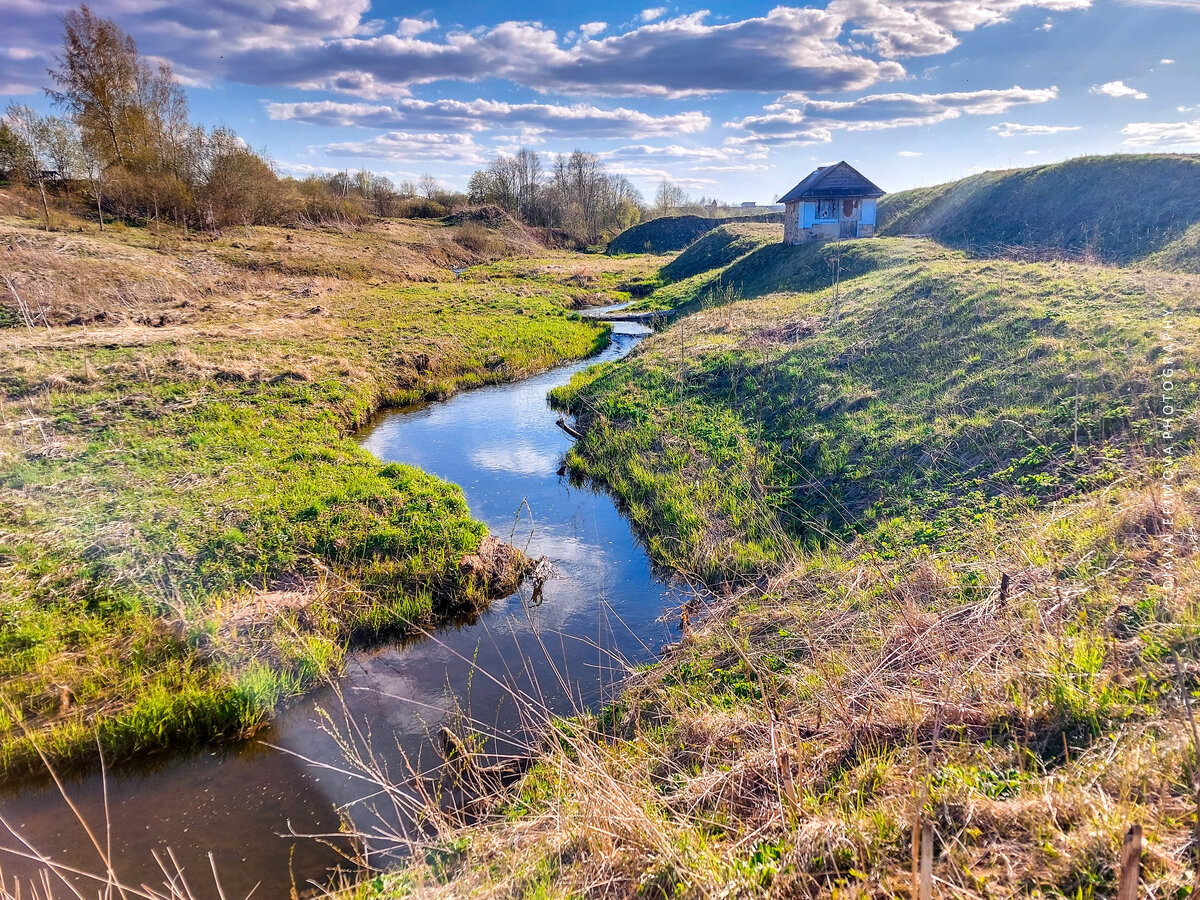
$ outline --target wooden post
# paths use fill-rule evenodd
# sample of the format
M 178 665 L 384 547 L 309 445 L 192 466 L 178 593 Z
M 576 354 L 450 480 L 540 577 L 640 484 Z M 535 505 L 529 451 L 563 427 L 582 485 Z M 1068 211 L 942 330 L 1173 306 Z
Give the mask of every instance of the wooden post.
M 931 900 L 932 889 L 933 837 L 933 822 L 926 821 L 922 824 L 921 839 L 919 883 L 919 900 Z
M 1135 824 L 1130 827 L 1125 836 L 1121 854 L 1117 900 L 1137 900 L 1140 876 L 1140 864 L 1142 840 L 1142 828 L 1140 824 Z

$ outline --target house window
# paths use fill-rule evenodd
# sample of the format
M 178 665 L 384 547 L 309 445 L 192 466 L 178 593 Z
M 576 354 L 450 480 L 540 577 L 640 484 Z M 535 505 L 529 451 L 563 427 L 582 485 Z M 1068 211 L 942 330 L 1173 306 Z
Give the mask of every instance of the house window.
M 819 199 L 817 203 L 815 219 L 820 220 L 837 220 L 838 216 L 836 199 Z

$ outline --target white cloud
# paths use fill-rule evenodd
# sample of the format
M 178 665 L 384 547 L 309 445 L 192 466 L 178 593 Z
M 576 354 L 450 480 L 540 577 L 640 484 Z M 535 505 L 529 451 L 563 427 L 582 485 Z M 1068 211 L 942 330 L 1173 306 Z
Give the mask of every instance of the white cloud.
M 1171 65 L 1175 64 L 1176 60 L 1168 58 L 1160 59 L 1160 65 Z
M 1088 93 L 1103 95 L 1116 98 L 1129 97 L 1139 100 L 1148 99 L 1148 94 L 1126 85 L 1122 81 L 1118 80 L 1099 85 L 1092 86 Z
M 826 10 L 779 6 L 764 16 L 711 25 L 706 11 L 643 25 L 626 32 L 563 46 L 557 34 L 539 23 L 509 22 L 470 31 L 451 31 L 437 38 L 407 37 L 391 34 L 343 38 L 318 44 L 282 45 L 226 60 L 228 77 L 250 83 L 295 85 L 353 92 L 353 73 L 362 73 L 373 96 L 400 95 L 415 85 L 446 80 L 476 81 L 497 77 L 547 92 L 677 97 L 727 91 L 774 91 L 781 82 L 816 92 L 859 90 L 906 74 L 898 63 L 875 59 L 839 42 L 845 19 Z
M 1036 30 L 1046 32 L 1053 30 L 1054 26 L 1054 22 L 1048 18 L 1043 24 L 1039 26 Z
M 327 145 L 323 148 L 329 155 L 338 156 L 363 157 L 397 160 L 432 160 L 448 163 L 475 164 L 483 160 L 483 149 L 475 143 L 472 136 L 466 134 L 410 133 L 396 131 L 358 142 L 340 142 Z
M 434 101 L 403 99 L 391 105 L 323 101 L 268 103 L 267 110 L 270 119 L 300 121 L 310 124 L 344 127 L 355 126 L 384 129 L 481 131 L 500 129 L 521 129 L 530 135 L 551 134 L 573 137 L 616 138 L 668 136 L 701 132 L 709 126 L 711 120 L 702 113 L 694 111 L 658 116 L 622 107 L 606 109 L 583 103 L 565 105 L 526 103 L 518 104 L 482 99 L 467 101 L 445 99 Z
M 903 150 L 898 152 L 899 156 L 908 158 L 919 157 L 923 155 L 921 152 Z
M 374 100 L 407 97 L 416 85 L 442 81 L 507 80 L 539 91 L 593 95 L 674 97 L 732 91 L 776 92 L 781 85 L 814 93 L 858 91 L 908 75 L 895 58 L 945 52 L 958 44 L 960 33 L 1002 22 L 1024 7 L 1058 11 L 1086 8 L 1095 0 L 810 0 L 814 5 L 780 5 L 763 14 L 718 23 L 707 10 L 670 18 L 666 7 L 647 8 L 624 33 L 608 34 L 601 21 L 579 25 L 579 40 L 564 45 L 561 35 L 537 22 L 508 21 L 493 25 L 445 29 L 430 15 L 400 18 L 391 25 L 371 15 L 371 0 L 221 0 L 215 4 L 185 0 L 96 0 L 97 13 L 114 16 L 136 38 L 143 53 L 165 57 L 194 84 L 224 81 L 340 92 Z M 6 46 L 50 51 L 60 38 L 58 16 L 76 5 L 76 0 L 3 0 Z M 0 54 L 0 83 L 42 82 L 41 66 L 26 65 Z
M 1125 4 L 1129 5 L 1174 8 L 1192 12 L 1200 12 L 1200 4 L 1193 0 L 1120 0 Z
M 741 173 L 766 171 L 773 167 L 766 164 L 749 162 L 735 165 L 708 165 L 694 166 L 690 167 L 690 172 L 723 173 Z
M 665 179 L 690 190 L 705 190 L 719 183 L 716 179 L 681 175 L 676 172 L 661 168 L 638 166 L 633 166 L 616 163 L 607 165 L 608 171 L 634 179 L 639 179 L 646 183 L 656 183 Z
M 412 37 L 437 28 L 438 24 L 437 19 L 427 20 L 416 18 L 402 18 L 397 27 L 395 33 L 401 37 Z
M 728 141 L 735 146 L 753 139 L 760 142 L 811 143 L 829 142 L 834 130 L 862 131 L 931 124 L 957 118 L 963 114 L 982 115 L 1003 113 L 1018 105 L 1044 103 L 1057 97 L 1058 87 L 1031 90 L 1018 87 L 1008 89 L 934 94 L 891 93 L 866 96 L 850 101 L 811 100 L 802 94 L 787 94 L 765 108 L 765 114 L 723 123 L 728 127 L 749 132 L 748 138 L 734 137 Z
M 598 154 L 602 159 L 627 161 L 642 160 L 650 158 L 664 158 L 699 161 L 708 160 L 727 160 L 745 155 L 745 151 L 730 148 L 708 147 L 686 147 L 673 144 L 668 146 L 631 145 L 622 147 L 615 150 L 603 151 Z
M 1168 123 L 1153 123 L 1149 122 L 1131 123 L 1125 126 L 1121 133 L 1126 136 L 1124 143 L 1131 146 L 1169 146 L 1200 145 L 1200 119 L 1190 122 Z
M 1066 132 L 1080 130 L 1081 126 L 1063 126 L 1029 125 L 1007 122 L 1003 122 L 996 125 L 990 126 L 989 130 L 997 132 L 1000 137 L 1035 136 L 1051 135 Z
M 957 34 L 1008 21 L 1012 14 L 1027 6 L 1057 11 L 1068 11 L 1088 8 L 1093 0 L 832 0 L 827 7 L 828 11 L 845 17 L 853 34 L 870 39 L 882 55 L 895 58 L 948 52 L 960 43 Z

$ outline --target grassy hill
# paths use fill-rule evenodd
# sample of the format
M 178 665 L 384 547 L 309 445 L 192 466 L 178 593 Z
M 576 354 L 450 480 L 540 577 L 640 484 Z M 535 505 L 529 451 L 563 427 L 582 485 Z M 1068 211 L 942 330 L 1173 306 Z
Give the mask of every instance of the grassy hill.
M 754 245 L 753 236 L 724 229 L 669 264 L 676 278 L 659 291 L 689 285 L 691 311 L 625 359 L 582 372 L 552 399 L 575 414 L 584 434 L 568 455 L 573 473 L 603 482 L 618 495 L 656 558 L 712 586 L 708 607 L 685 612 L 684 639 L 604 710 L 556 725 L 541 762 L 499 800 L 480 826 L 445 825 L 434 860 L 455 852 L 454 893 L 487 896 L 569 896 L 601 883 L 614 896 L 706 897 L 719 884 L 725 896 L 898 896 L 909 891 L 914 827 L 932 825 L 934 875 L 946 896 L 1113 896 L 1122 837 L 1131 822 L 1145 827 L 1144 888 L 1162 896 L 1187 895 L 1193 882 L 1196 758 L 1181 692 L 1200 693 L 1200 546 L 1200 471 L 1194 414 L 1174 419 L 1169 450 L 1163 437 L 1162 368 L 1171 365 L 1175 408 L 1197 409 L 1197 362 L 1179 350 L 1200 345 L 1195 276 L 1078 262 L 982 259 L 923 240 L 888 238 L 797 248 Z M 737 278 L 746 298 L 725 291 L 718 306 L 701 303 L 703 286 Z M 441 870 L 417 865 L 403 875 L 438 895 Z M 827 281 L 831 255 L 840 252 L 842 279 L 836 294 Z
M 1190 228 L 1200 221 L 1200 155 L 1118 155 L 1078 158 L 1066 162 L 1023 169 L 988 172 L 946 184 L 887 195 L 879 203 L 879 233 L 886 235 L 923 234 L 947 245 L 985 254 L 1018 251 L 1049 257 L 1073 255 L 1126 265 L 1168 250 L 1173 243 L 1185 238 Z M 1188 240 L 1191 250 L 1164 257 L 1182 268 L 1195 267 L 1197 236 L 1193 233 Z
M 767 223 L 782 223 L 782 213 L 768 213 L 759 215 L 724 218 L 711 218 L 694 215 L 670 216 L 659 217 L 627 229 L 611 241 L 606 251 L 610 254 L 649 253 L 664 253 L 682 250 L 713 229 L 726 224 Z

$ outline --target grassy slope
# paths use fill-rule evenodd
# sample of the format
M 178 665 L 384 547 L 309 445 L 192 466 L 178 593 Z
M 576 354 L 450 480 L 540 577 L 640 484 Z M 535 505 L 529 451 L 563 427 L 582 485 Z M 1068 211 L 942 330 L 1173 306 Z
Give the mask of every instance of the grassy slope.
M 1124 264 L 1146 258 L 1184 237 L 1188 228 L 1200 221 L 1200 155 L 1161 155 L 1089 157 L 1025 169 L 988 172 L 951 183 L 890 194 L 879 203 L 880 234 L 927 234 L 948 245 L 985 253 L 1016 250 L 1048 255 L 1087 255 L 1100 260 Z
M 797 288 L 703 310 L 644 343 L 629 359 L 583 372 L 555 398 L 577 414 L 585 433 L 570 457 L 576 470 L 603 480 L 624 501 L 656 557 L 722 585 L 703 624 L 601 714 L 560 725 L 542 763 L 501 805 L 512 826 L 447 831 L 436 871 L 421 866 L 394 878 L 435 886 L 450 864 L 452 895 L 566 897 L 603 883 L 609 895 L 708 896 L 716 884 L 732 896 L 891 895 L 907 890 L 911 823 L 919 817 L 934 823 L 937 889 L 972 895 L 1109 896 L 1122 834 L 1131 821 L 1146 826 L 1145 879 L 1159 895 L 1187 894 L 1195 869 L 1190 846 L 1196 766 L 1171 654 L 1183 657 L 1186 689 L 1197 694 L 1196 643 L 1200 636 L 1200 495 L 1193 412 L 1175 421 L 1174 458 L 1182 463 L 1173 489 L 1164 484 L 1157 396 L 1166 346 L 1162 317 L 1172 315 L 1176 353 L 1200 340 L 1194 278 L 1076 264 L 973 260 L 925 242 L 878 239 L 841 247 L 863 274 L 844 280 L 836 306 L 829 288 L 808 292 L 813 249 L 796 248 Z M 1196 362 L 1184 355 L 1174 376 L 1176 408 L 1197 409 Z
M 345 637 L 439 614 L 448 606 L 477 603 L 495 573 L 460 573 L 459 561 L 479 548 L 484 529 L 470 518 L 459 489 L 406 466 L 382 465 L 355 444 L 351 431 L 379 408 L 530 373 L 591 352 L 606 340 L 605 330 L 566 311 L 586 296 L 609 291 L 638 264 L 560 254 L 474 269 L 458 280 L 438 265 L 479 260 L 449 229 L 392 222 L 351 234 L 254 229 L 219 239 L 150 234 L 138 228 L 45 236 L 12 223 L 3 226 L 17 289 L 51 322 L 90 320 L 90 327 L 8 328 L 0 358 L 0 538 L 3 626 L 0 630 L 0 750 L 7 775 L 18 774 L 39 749 L 60 763 L 93 755 L 98 732 L 111 758 L 252 729 L 281 701 L 339 663 Z M 500 252 L 529 249 L 509 235 L 484 235 Z M 322 263 L 317 274 L 300 264 L 307 259 Z
M 782 223 L 782 213 L 767 213 L 757 215 L 722 218 L 711 218 L 695 215 L 665 216 L 653 219 L 630 228 L 618 235 L 609 245 L 607 252 L 611 254 L 646 253 L 668 253 L 682 250 L 716 227 L 730 223 L 741 224 L 771 222 Z

